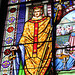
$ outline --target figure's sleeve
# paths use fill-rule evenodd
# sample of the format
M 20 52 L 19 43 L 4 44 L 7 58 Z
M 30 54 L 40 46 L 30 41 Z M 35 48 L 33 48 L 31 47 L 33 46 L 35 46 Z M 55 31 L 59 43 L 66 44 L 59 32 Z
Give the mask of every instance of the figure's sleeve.
M 23 33 L 19 42 L 19 44 L 25 44 L 25 36 L 27 36 L 28 26 L 28 22 L 26 22 L 24 26 L 24 28 Z

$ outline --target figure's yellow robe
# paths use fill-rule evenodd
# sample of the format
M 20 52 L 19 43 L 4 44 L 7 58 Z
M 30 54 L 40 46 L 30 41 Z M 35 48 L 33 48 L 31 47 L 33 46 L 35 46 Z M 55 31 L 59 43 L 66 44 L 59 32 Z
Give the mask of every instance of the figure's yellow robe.
M 50 17 L 42 17 L 38 20 L 39 19 L 35 19 L 33 18 L 25 23 L 24 30 L 21 38 L 19 42 L 19 44 L 24 44 L 25 48 L 25 60 L 26 64 L 24 68 L 26 75 L 44 75 L 46 71 L 48 66 L 49 66 L 51 60 L 52 54 L 51 49 L 52 51 L 52 41 L 51 43 L 52 39 L 51 34 L 52 29 L 50 23 Z M 35 23 L 38 23 L 38 34 L 37 38 L 38 36 L 37 51 L 36 56 L 34 56 L 33 51 L 34 36 L 34 31 Z

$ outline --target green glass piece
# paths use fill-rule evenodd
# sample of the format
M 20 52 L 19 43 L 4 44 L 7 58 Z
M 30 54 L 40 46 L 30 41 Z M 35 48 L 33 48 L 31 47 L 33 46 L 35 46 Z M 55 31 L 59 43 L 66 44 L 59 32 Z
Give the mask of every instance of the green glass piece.
M 20 61 L 20 63 L 19 74 L 17 75 L 25 75 L 25 73 L 22 65 L 22 61 Z
M 68 71 L 61 71 L 57 74 L 60 75 L 75 75 L 75 70 L 72 70 Z

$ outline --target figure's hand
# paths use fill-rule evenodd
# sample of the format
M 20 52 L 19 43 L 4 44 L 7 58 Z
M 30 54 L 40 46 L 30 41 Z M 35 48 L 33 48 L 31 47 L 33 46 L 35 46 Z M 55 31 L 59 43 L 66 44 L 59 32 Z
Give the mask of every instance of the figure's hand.
M 17 47 L 16 46 L 12 46 L 10 49 L 10 51 L 18 50 L 17 49 Z

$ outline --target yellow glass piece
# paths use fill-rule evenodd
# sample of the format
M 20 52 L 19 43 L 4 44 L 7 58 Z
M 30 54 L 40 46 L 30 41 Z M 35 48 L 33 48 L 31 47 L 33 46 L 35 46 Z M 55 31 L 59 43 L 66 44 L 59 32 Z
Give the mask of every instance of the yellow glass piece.
M 36 27 L 35 29 L 37 29 Z
M 36 54 L 33 54 L 33 57 L 36 57 Z
M 35 37 L 37 36 L 36 34 Z
M 34 49 L 34 52 L 36 52 L 36 49 Z

